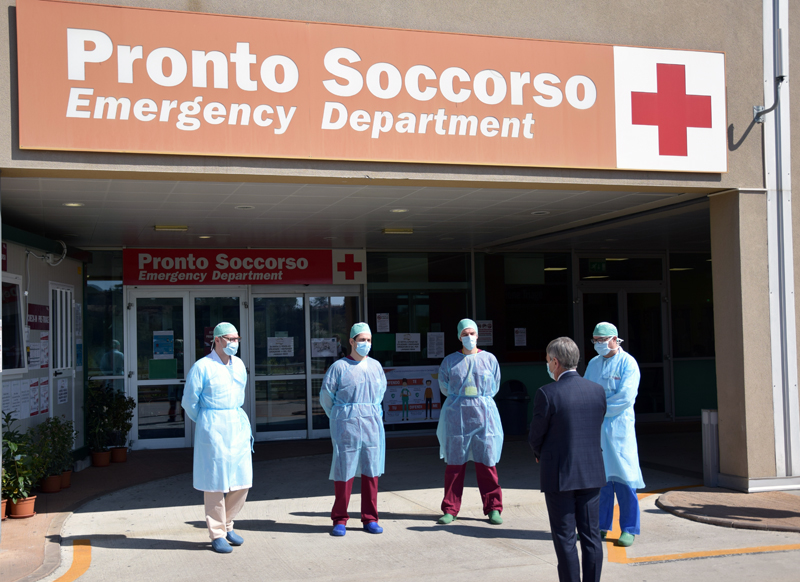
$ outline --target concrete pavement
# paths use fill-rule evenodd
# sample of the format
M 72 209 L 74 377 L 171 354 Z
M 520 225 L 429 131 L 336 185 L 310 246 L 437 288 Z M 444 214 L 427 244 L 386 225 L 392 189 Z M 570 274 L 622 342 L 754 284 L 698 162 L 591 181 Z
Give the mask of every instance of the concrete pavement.
M 470 466 L 462 511 L 457 521 L 449 526 L 436 525 L 441 501 L 444 466 L 435 447 L 389 451 L 385 476 L 380 481 L 379 508 L 385 533 L 373 536 L 360 530 L 358 493 L 354 492 L 347 535 L 342 539 L 329 536 L 333 485 L 328 479 L 330 455 L 262 461 L 254 464 L 255 486 L 235 526 L 246 542 L 229 556 L 212 553 L 203 519 L 202 494 L 191 489 L 191 474 L 178 475 L 108 494 L 83 506 L 67 519 L 62 530 L 62 564 L 44 580 L 64 582 L 79 573 L 81 582 L 105 580 L 145 580 L 149 582 L 202 579 L 296 581 L 453 580 L 558 580 L 543 495 L 537 489 L 538 471 L 526 442 L 507 442 L 498 469 L 504 492 L 503 526 L 491 526 L 483 515 L 474 475 Z M 796 562 L 800 556 L 800 533 L 743 531 L 683 520 L 655 506 L 657 494 L 642 498 L 642 534 L 628 550 L 607 544 L 603 578 L 625 581 L 684 580 L 797 580 Z M 696 485 L 696 478 L 645 468 L 647 490 Z M 89 539 L 90 546 L 77 546 L 73 561 L 73 541 Z

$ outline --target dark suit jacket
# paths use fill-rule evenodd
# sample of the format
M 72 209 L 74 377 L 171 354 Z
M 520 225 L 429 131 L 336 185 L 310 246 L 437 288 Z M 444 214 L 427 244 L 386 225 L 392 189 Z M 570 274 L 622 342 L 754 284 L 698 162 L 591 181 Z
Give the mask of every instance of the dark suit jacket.
M 540 487 L 542 492 L 553 492 L 604 487 L 606 480 L 601 445 L 601 429 L 606 410 L 606 400 L 604 389 L 598 384 L 583 378 L 576 372 L 570 371 L 562 374 L 558 381 L 542 387 L 536 394 L 529 436 L 529 443 L 540 462 Z

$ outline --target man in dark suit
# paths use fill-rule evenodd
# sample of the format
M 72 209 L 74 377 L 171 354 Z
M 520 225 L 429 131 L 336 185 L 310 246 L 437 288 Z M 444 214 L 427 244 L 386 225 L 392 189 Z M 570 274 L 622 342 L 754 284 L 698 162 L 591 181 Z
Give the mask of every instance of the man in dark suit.
M 583 581 L 600 581 L 603 556 L 599 526 L 599 491 L 606 481 L 601 446 L 601 428 L 606 410 L 606 400 L 603 388 L 598 384 L 583 378 L 575 371 L 579 358 L 579 350 L 574 341 L 565 336 L 551 341 L 546 350 L 548 374 L 556 381 L 539 389 L 534 400 L 534 411 L 528 439 L 537 461 L 541 465 L 540 488 L 545 495 L 554 545 L 558 560 L 558 573 L 560 582 L 581 582 L 580 569 L 576 545 L 576 526 L 581 538 Z

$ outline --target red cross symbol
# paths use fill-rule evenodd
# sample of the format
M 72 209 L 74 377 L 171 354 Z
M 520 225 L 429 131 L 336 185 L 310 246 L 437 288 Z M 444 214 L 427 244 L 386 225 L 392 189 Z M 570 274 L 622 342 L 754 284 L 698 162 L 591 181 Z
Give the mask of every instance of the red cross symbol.
M 337 262 L 337 271 L 345 273 L 345 280 L 355 280 L 355 272 L 359 272 L 363 270 L 362 263 L 354 261 L 354 254 L 345 254 L 345 262 Z
M 632 92 L 632 124 L 637 125 L 658 125 L 659 155 L 687 156 L 687 127 L 711 128 L 711 96 L 686 95 L 685 65 L 657 64 L 657 93 Z

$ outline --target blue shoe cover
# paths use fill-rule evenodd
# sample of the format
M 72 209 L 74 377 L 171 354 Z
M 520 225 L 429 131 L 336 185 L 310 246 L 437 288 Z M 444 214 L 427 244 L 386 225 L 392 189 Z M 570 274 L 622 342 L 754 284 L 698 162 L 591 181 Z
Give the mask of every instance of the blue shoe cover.
M 373 534 L 379 534 L 383 532 L 383 528 L 377 524 L 379 523 L 373 521 L 368 523 L 364 524 L 363 529 L 367 532 Z
M 241 546 L 244 541 L 242 537 L 235 532 L 236 531 L 231 530 L 230 532 L 227 532 L 226 538 L 229 543 L 233 546 Z
M 231 546 L 225 538 L 217 538 L 212 541 L 211 545 L 213 550 L 218 553 L 225 553 L 223 554 L 231 553 L 233 550 Z
M 333 527 L 331 534 L 332 536 L 336 536 L 338 537 L 345 536 L 346 532 L 346 526 L 343 524 L 338 524 Z

